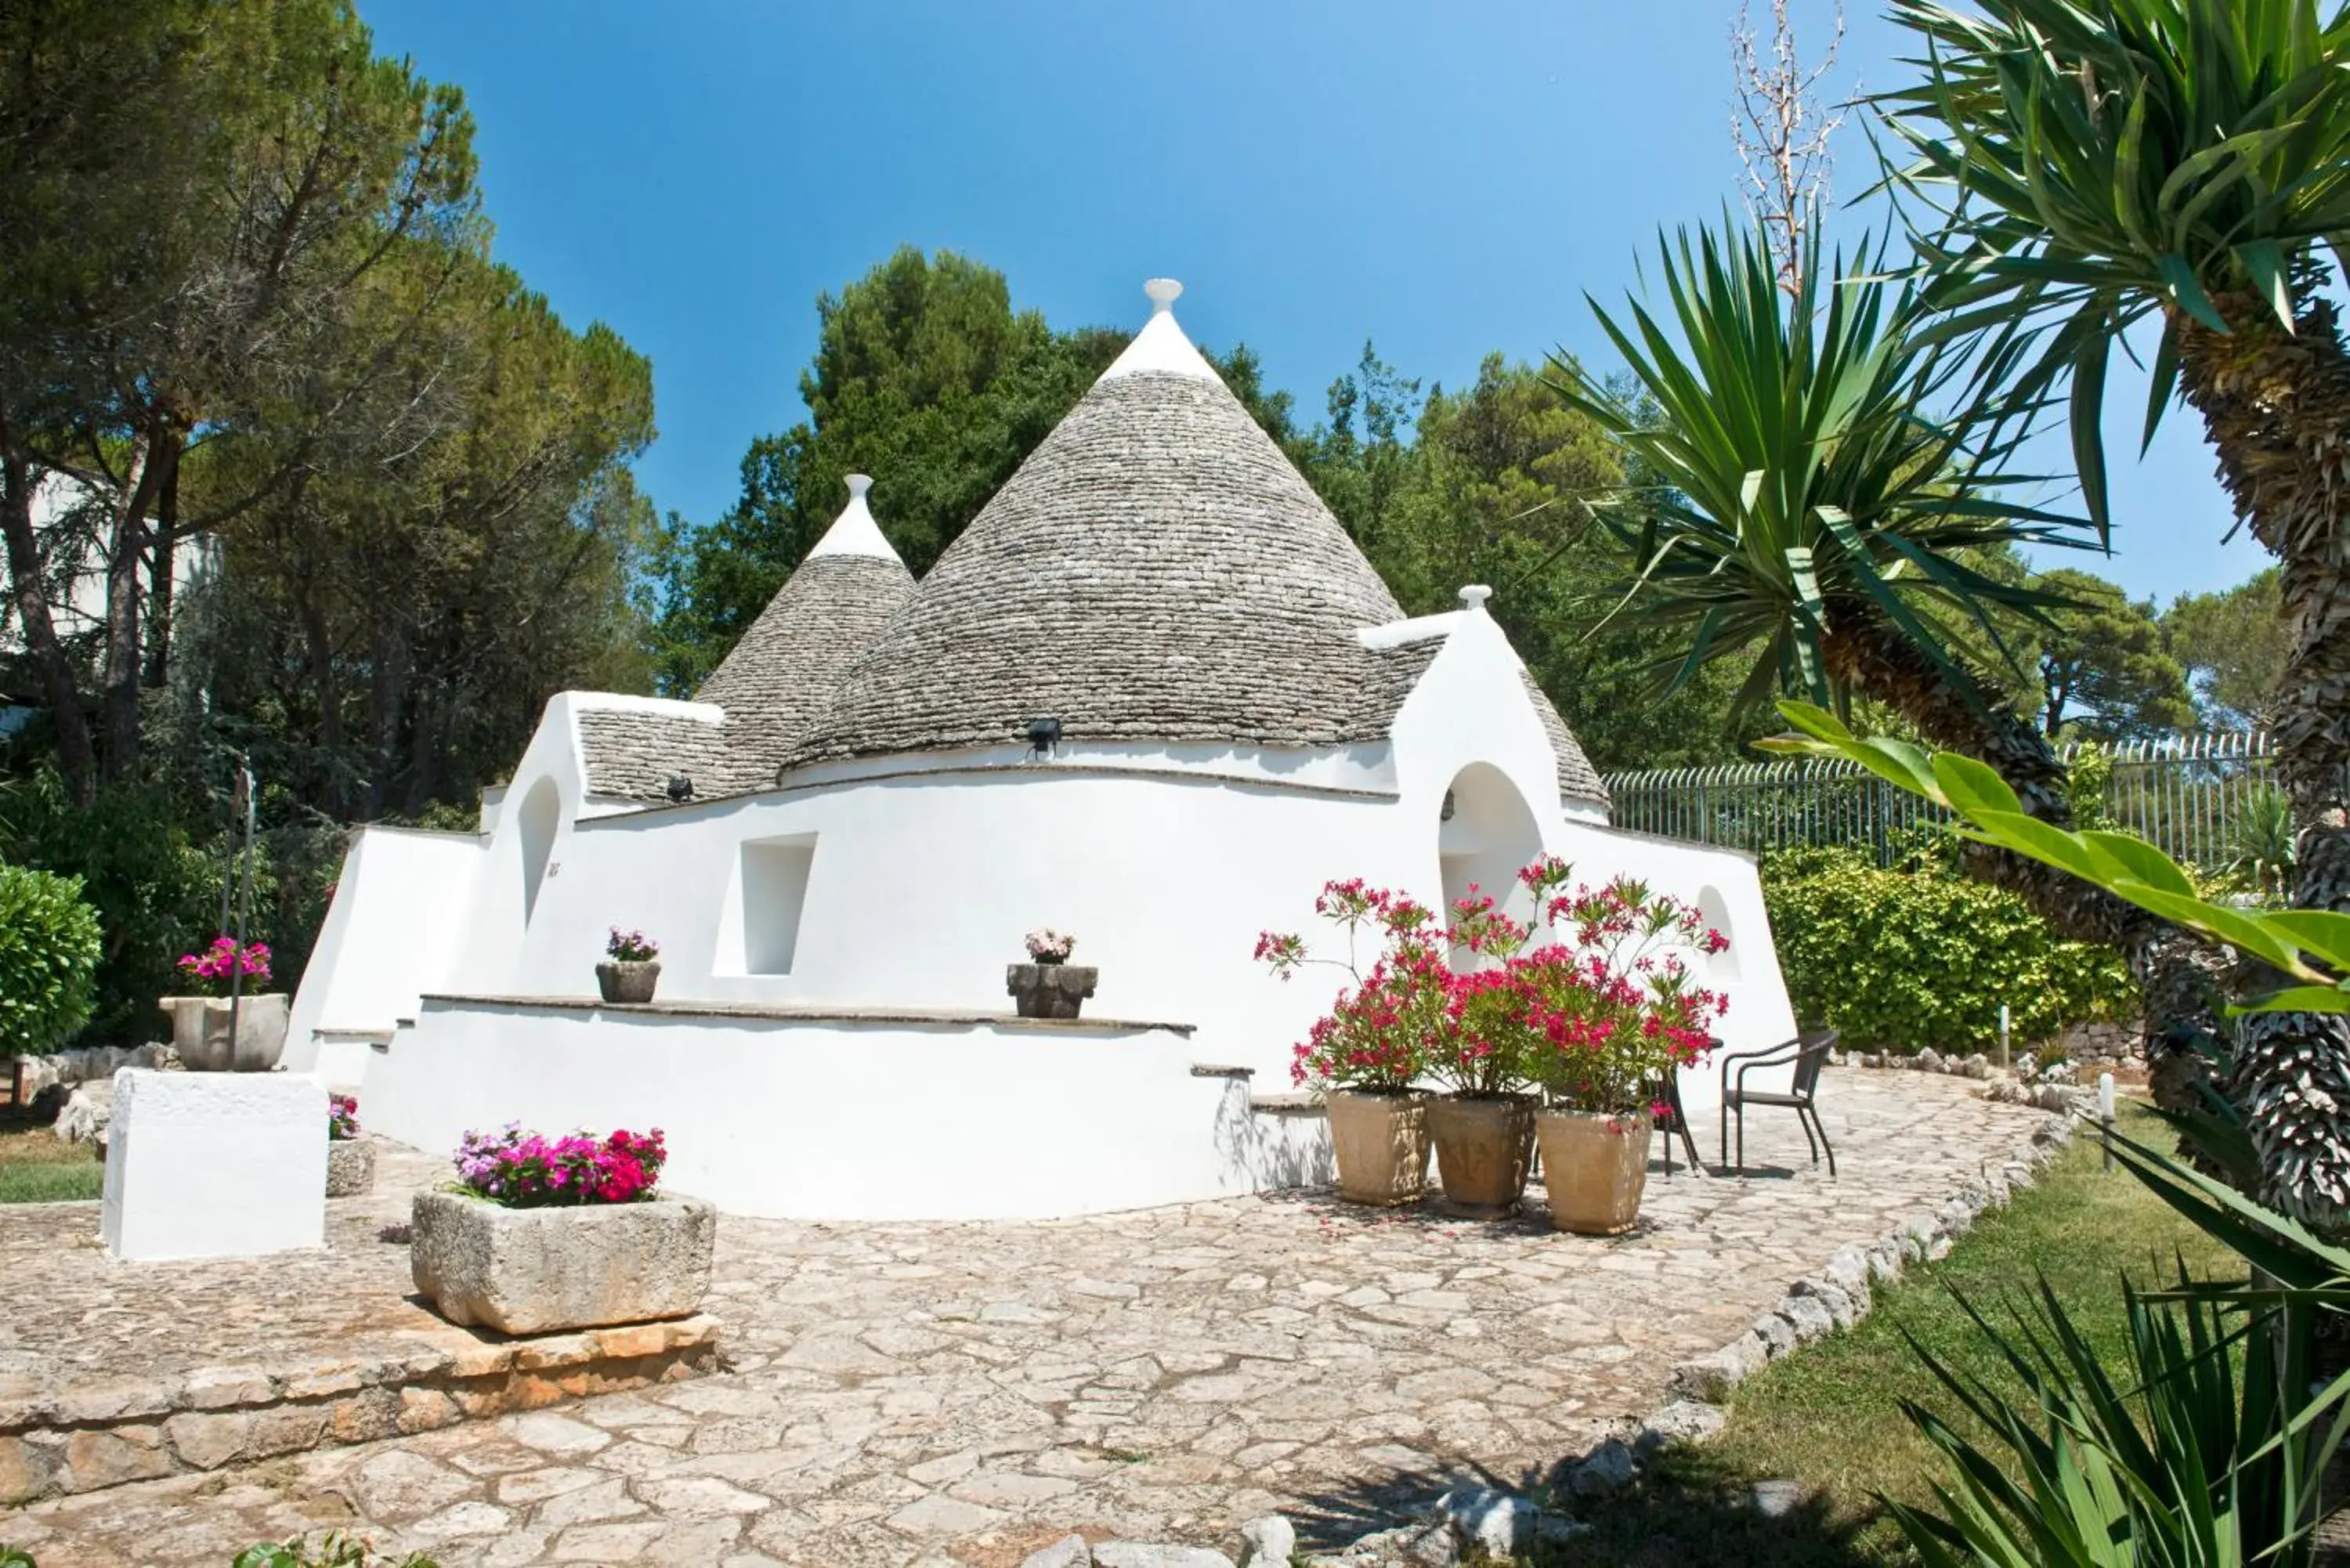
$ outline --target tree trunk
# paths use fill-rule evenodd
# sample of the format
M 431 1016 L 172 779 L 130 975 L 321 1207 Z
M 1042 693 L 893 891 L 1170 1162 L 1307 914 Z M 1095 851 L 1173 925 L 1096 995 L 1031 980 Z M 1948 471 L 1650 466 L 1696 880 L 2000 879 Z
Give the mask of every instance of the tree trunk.
M 0 455 L 0 533 L 5 533 L 14 605 L 26 650 L 40 674 L 50 708 L 60 771 L 70 800 L 78 806 L 88 806 L 94 795 L 97 769 L 93 742 L 75 675 L 56 632 L 45 587 L 42 554 L 30 513 L 37 476 L 28 462 L 12 451 Z
M 2333 302 L 2318 296 L 2303 301 L 2289 335 L 2257 299 L 2227 296 L 2214 302 L 2236 331 L 2224 336 L 2174 313 L 2183 396 L 2202 418 L 2238 514 L 2279 561 L 2283 610 L 2294 633 L 2293 649 L 2279 686 L 2273 724 L 2279 781 L 2292 802 L 2297 836 L 2294 903 L 2307 909 L 2350 910 L 2350 365 Z M 2338 1016 L 2251 1014 L 2241 1023 L 2231 1085 L 2262 1160 L 2267 1200 L 2298 1218 L 2332 1228 L 2350 1221 L 2350 1027 Z
M 135 432 L 130 459 L 112 517 L 108 566 L 108 629 L 103 681 L 103 769 L 108 780 L 120 780 L 133 774 L 138 760 L 142 664 L 141 583 L 148 536 L 146 522 L 164 464 L 163 446 L 151 424 Z
M 152 537 L 150 568 L 148 650 L 143 680 L 147 690 L 161 690 L 168 682 L 173 622 L 176 553 L 179 539 L 178 524 L 179 465 L 174 462 L 158 489 L 157 525 Z
M 2141 990 L 2148 1063 L 2158 1100 L 2171 1110 L 2198 1106 L 2201 1064 L 2217 1045 L 2223 995 L 2219 983 L 2220 959 L 2189 933 L 2140 908 L 2044 863 L 1990 846 L 1968 843 L 1960 855 L 1969 875 L 2011 890 L 2066 938 L 2107 947 L 2120 955 Z M 2002 705 L 1980 705 L 1904 635 L 1864 602 L 1831 603 L 1822 652 L 1829 672 L 1841 684 L 1898 711 L 1933 746 L 1974 757 L 1991 766 L 2014 790 L 2028 815 L 2060 826 L 2071 826 L 2066 769 L 2038 728 Z

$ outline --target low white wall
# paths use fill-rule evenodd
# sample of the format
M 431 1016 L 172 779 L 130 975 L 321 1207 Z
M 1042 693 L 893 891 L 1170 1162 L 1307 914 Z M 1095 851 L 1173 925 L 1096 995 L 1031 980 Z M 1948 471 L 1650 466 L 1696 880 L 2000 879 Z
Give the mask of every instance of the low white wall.
M 284 1063 L 289 1071 L 315 1074 L 338 1085 L 355 1080 L 360 1059 L 353 1046 L 338 1050 L 319 1037 L 389 1030 L 397 1019 L 412 1016 L 422 992 L 448 986 L 453 978 L 488 840 L 476 836 L 364 826 L 354 833 L 321 931 L 293 1002 Z
M 671 1157 L 664 1184 L 743 1215 L 865 1220 L 1049 1218 L 1150 1207 L 1316 1179 L 1326 1168 L 1318 1121 L 1253 1116 L 1245 1080 L 1193 1076 L 1191 1043 L 1167 1030 L 1035 1031 L 993 1024 L 958 1026 L 747 1018 L 432 1001 L 369 1064 L 360 1099 L 367 1127 L 429 1151 L 453 1150 L 463 1132 L 517 1121 L 544 1132 L 664 1129 Z

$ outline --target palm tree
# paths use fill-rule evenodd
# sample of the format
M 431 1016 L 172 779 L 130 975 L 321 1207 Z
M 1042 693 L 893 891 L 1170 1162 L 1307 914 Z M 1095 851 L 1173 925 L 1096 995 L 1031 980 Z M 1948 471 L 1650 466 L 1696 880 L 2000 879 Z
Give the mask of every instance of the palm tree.
M 2025 398 L 2070 379 L 2075 453 L 2092 518 L 2106 526 L 2100 413 L 2111 341 L 2135 322 L 2160 323 L 2146 435 L 2178 394 L 2200 415 L 2240 517 L 2281 562 L 2283 607 L 2297 634 L 2277 701 L 2278 771 L 2300 838 L 2293 898 L 2308 909 L 2350 910 L 2350 356 L 2326 283 L 2350 249 L 2350 5 L 2322 20 L 2318 0 L 1982 0 L 1969 13 L 1927 0 L 1894 0 L 1894 15 L 1924 46 L 1921 83 L 1880 99 L 1911 155 L 1897 182 L 1942 213 L 1940 232 L 1918 237 L 1953 340 L 1984 333 L 2006 356 Z M 2350 1037 L 2339 1023 L 2279 1012 L 2250 1020 L 2240 1042 L 2236 1075 L 2277 1204 L 2310 1219 L 2350 1216 Z
M 1982 759 L 2002 776 L 2036 817 L 2069 826 L 2064 768 L 2043 734 L 1949 645 L 1948 623 L 1970 624 L 2002 647 L 2001 618 L 2042 618 L 2057 600 L 2025 583 L 1990 576 L 1971 561 L 2005 545 L 2086 544 L 2086 525 L 2007 496 L 2028 481 L 2001 473 L 2028 422 L 1974 385 L 1968 350 L 1927 339 L 1916 328 L 1929 317 L 1920 285 L 1883 282 L 1883 254 L 1836 261 L 1824 280 L 1817 244 L 1805 245 L 1786 294 L 1765 240 L 1750 230 L 1728 240 L 1704 229 L 1661 247 L 1673 332 L 1634 301 L 1627 327 L 1593 303 L 1602 327 L 1630 368 L 1628 386 L 1609 386 L 1561 355 L 1562 395 L 1610 432 L 1645 483 L 1600 504 L 1600 519 L 1631 554 L 1627 604 L 1652 621 L 1687 626 L 1686 651 L 1669 671 L 1676 685 L 1715 660 L 1744 664 L 1746 704 L 1795 691 L 1827 705 L 1858 695 L 1894 709 L 1934 745 Z M 2159 919 L 2040 862 L 1973 845 L 1969 869 L 2013 889 L 2067 936 L 2107 944 L 2124 956 L 2147 994 L 2149 1030 L 2168 1044 L 2210 1034 L 2212 993 L 2191 940 Z M 1942 419 L 1929 411 L 1953 400 L 1961 406 Z

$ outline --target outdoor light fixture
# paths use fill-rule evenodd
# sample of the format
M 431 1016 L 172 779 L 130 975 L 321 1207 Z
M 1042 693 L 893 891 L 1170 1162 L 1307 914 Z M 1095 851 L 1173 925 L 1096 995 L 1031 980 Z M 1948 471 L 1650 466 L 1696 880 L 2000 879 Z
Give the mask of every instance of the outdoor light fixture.
M 1027 734 L 1030 744 L 1029 756 L 1035 760 L 1057 755 L 1057 744 L 1062 733 L 1061 722 L 1056 717 L 1043 716 L 1032 719 L 1027 727 Z
M 669 776 L 664 793 L 671 803 L 681 803 L 692 798 L 695 793 L 693 783 L 688 775 L 680 774 Z

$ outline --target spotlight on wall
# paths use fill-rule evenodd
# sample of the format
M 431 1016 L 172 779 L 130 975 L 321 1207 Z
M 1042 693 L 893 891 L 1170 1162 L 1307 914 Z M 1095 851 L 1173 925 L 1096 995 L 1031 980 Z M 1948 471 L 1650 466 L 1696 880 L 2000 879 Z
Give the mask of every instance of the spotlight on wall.
M 665 788 L 667 798 L 673 803 L 682 803 L 694 797 L 695 792 L 693 784 L 689 775 L 678 774 L 669 776 Z
M 1029 755 L 1033 760 L 1057 755 L 1057 744 L 1062 733 L 1061 722 L 1055 717 L 1043 716 L 1032 719 L 1028 724 Z

